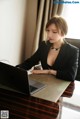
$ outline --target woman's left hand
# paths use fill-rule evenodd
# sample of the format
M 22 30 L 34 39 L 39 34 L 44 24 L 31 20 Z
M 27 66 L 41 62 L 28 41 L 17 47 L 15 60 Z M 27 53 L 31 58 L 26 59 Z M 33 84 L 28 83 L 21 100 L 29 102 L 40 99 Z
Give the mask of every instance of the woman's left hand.
M 49 70 L 32 70 L 31 73 L 36 74 L 49 74 Z
M 32 70 L 31 73 L 36 74 L 51 74 L 56 75 L 57 71 L 55 70 L 49 70 L 45 69 L 47 70 Z

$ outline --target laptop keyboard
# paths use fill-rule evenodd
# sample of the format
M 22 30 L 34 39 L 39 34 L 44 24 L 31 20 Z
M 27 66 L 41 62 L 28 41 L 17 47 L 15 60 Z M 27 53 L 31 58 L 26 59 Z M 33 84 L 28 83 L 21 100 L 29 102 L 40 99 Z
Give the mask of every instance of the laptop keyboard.
M 29 88 L 30 86 L 30 92 L 32 92 L 38 88 L 35 87 L 30 85 Z

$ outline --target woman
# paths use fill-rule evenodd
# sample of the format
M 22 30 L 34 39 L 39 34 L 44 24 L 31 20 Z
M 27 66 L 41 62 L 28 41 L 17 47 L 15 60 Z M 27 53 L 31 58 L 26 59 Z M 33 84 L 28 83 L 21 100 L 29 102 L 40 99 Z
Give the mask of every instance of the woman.
M 66 43 L 65 36 L 67 34 L 68 28 L 66 21 L 61 17 L 59 16 L 55 16 L 49 20 L 46 25 L 47 41 L 42 41 L 41 45 L 39 47 L 35 53 L 29 58 L 22 63 L 23 64 L 21 64 L 17 66 L 26 70 L 29 70 L 33 66 L 39 63 L 40 60 L 43 69 L 41 70 L 32 70 L 32 73 L 37 74 L 51 74 L 55 76 L 60 79 L 71 81 L 75 81 L 74 80 L 76 76 L 78 65 L 78 57 L 79 53 L 78 48 L 72 45 L 67 42 Z

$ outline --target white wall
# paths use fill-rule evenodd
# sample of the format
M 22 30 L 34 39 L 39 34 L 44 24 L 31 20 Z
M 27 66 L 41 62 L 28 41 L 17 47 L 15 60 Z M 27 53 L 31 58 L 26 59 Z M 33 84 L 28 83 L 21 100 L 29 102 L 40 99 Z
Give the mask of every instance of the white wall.
M 23 41 L 23 31 L 24 21 L 25 15 L 26 1 L 28 0 L 0 0 L 0 61 L 2 61 L 3 59 L 3 61 L 13 65 L 15 65 L 20 62 L 21 52 L 22 49 L 21 49 Z

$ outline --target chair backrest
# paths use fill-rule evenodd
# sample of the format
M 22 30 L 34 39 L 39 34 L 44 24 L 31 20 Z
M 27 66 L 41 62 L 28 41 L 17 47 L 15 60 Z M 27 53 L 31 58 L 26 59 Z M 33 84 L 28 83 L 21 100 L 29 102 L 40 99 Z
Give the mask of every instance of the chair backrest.
M 66 37 L 66 41 L 79 48 L 79 58 L 78 62 L 79 60 L 78 64 L 78 68 L 77 75 L 75 80 L 76 80 L 80 81 L 80 39 L 67 38 Z

